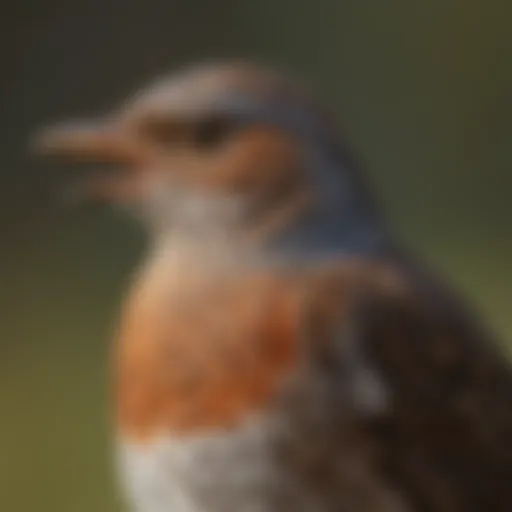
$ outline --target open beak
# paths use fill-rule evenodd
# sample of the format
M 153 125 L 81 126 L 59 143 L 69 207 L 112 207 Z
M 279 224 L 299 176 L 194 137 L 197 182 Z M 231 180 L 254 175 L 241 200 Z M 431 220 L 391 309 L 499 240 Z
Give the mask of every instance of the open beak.
M 33 148 L 39 154 L 53 156 L 62 156 L 82 161 L 104 162 L 126 164 L 135 164 L 139 156 L 135 150 L 135 145 L 130 143 L 127 136 L 122 133 L 116 126 L 108 123 L 97 123 L 80 122 L 76 123 L 67 123 L 44 129 L 35 136 L 33 143 Z
M 77 123 L 67 123 L 44 129 L 36 135 L 33 141 L 32 148 L 36 153 L 45 156 L 63 157 L 70 161 L 98 164 L 117 164 L 122 168 L 121 172 L 113 173 L 109 171 L 97 173 L 77 186 L 72 187 L 72 199 L 91 199 L 111 202 L 129 200 L 135 198 L 139 192 L 140 186 L 140 173 L 134 171 L 143 168 L 143 153 L 137 142 L 112 123 L 93 123 L 79 122 Z

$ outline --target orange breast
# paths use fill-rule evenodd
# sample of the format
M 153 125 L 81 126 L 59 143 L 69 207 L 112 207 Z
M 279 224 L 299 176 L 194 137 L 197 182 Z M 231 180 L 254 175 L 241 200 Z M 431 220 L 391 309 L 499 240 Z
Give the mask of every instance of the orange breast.
M 122 319 L 116 356 L 118 424 L 124 434 L 143 439 L 147 436 L 164 431 L 183 435 L 214 428 L 229 428 L 266 407 L 275 395 L 284 378 L 293 368 L 297 358 L 298 294 L 285 280 L 271 275 L 253 275 L 216 278 L 196 276 L 173 284 L 157 281 L 150 286 L 142 279 L 129 300 Z

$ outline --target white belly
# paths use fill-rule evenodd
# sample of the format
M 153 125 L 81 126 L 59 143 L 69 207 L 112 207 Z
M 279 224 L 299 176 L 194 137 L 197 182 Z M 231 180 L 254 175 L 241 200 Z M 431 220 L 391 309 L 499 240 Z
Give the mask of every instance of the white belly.
M 267 423 L 254 422 L 235 431 L 212 434 L 206 436 L 183 439 L 166 436 L 147 444 L 137 444 L 124 440 L 119 442 L 119 460 L 123 486 L 134 512 L 337 512 L 344 510 L 355 512 L 410 512 L 409 508 L 394 491 L 388 488 L 366 469 L 362 460 L 358 460 L 358 447 L 353 447 L 346 452 L 334 452 L 327 455 L 339 463 L 339 482 L 328 492 L 316 490 L 305 481 L 300 482 L 295 473 L 287 471 L 274 460 L 272 437 L 276 430 Z
M 166 436 L 147 444 L 137 444 L 121 440 L 119 449 L 121 475 L 126 492 L 136 512 L 267 512 L 272 509 L 270 502 L 273 489 L 283 483 L 271 461 L 267 434 L 268 430 L 255 422 L 236 432 L 212 434 L 202 437 L 189 438 L 185 440 Z
M 237 429 L 184 438 L 165 435 L 151 442 L 141 443 L 119 439 L 119 458 L 122 482 L 134 512 L 412 512 L 402 498 L 397 489 L 393 489 L 374 472 L 364 442 L 352 436 L 329 438 L 329 430 L 305 431 L 305 437 L 297 436 L 298 423 L 285 416 L 270 416 L 256 418 Z M 316 485 L 299 468 L 307 467 L 293 458 L 295 463 L 283 463 L 282 451 L 283 443 L 300 453 L 320 449 L 320 459 L 330 470 L 329 486 Z

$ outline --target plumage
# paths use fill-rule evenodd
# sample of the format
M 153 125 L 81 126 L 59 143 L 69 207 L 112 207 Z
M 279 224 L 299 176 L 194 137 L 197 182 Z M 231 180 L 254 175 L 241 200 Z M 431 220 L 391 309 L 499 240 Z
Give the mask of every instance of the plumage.
M 83 186 L 84 195 L 129 204 L 150 230 L 153 244 L 124 303 L 117 334 L 115 356 L 115 396 L 119 465 L 128 497 L 136 512 L 424 512 L 508 511 L 512 509 L 512 374 L 509 362 L 465 305 L 418 264 L 391 236 L 355 164 L 339 140 L 332 122 L 301 88 L 280 75 L 243 64 L 218 64 L 180 72 L 140 93 L 98 125 L 65 126 L 43 134 L 38 143 L 41 150 L 121 163 L 127 169 L 121 174 L 96 178 Z

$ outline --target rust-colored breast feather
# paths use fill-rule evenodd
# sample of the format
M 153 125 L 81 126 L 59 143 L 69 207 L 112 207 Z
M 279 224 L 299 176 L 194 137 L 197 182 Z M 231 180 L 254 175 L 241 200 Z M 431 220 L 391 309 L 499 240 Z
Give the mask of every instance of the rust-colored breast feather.
M 230 427 L 261 410 L 273 397 L 286 375 L 293 368 L 297 350 L 298 300 L 295 291 L 278 278 L 262 275 L 249 277 L 216 279 L 198 278 L 174 285 L 174 290 L 165 290 L 166 286 L 137 287 L 126 308 L 120 331 L 117 359 L 118 373 L 117 394 L 119 426 L 123 433 L 139 438 L 165 431 L 177 434 L 190 434 L 209 429 Z

